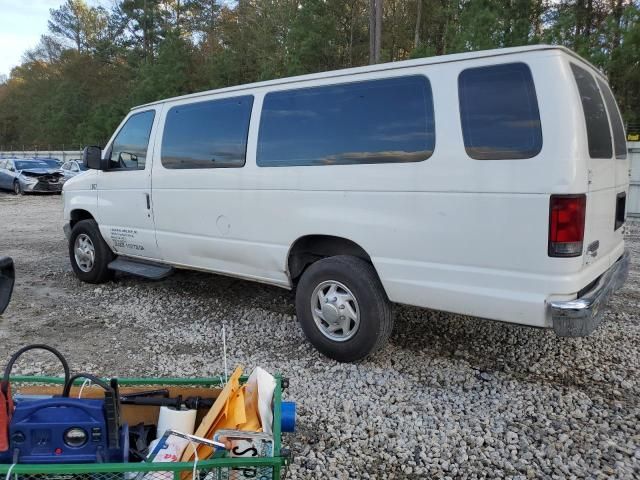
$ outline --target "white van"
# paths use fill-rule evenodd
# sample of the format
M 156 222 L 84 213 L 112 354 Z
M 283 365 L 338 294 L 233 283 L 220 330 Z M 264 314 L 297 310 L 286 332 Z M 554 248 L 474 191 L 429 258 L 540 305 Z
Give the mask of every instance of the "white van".
M 393 328 L 392 303 L 406 304 L 539 327 L 551 327 L 561 336 L 589 335 L 601 321 L 606 300 L 624 282 L 630 262 L 622 238 L 629 170 L 622 120 L 604 75 L 568 49 L 554 46 L 532 46 L 443 56 L 316 74 L 239 86 L 163 100 L 132 109 L 103 150 L 93 146 L 85 149 L 84 162 L 92 170 L 69 180 L 64 186 L 64 215 L 72 266 L 79 279 L 96 284 L 110 279 L 115 269 L 158 279 L 178 268 L 213 272 L 296 289 L 297 316 L 308 339 L 323 353 L 340 361 L 356 361 L 384 346 Z

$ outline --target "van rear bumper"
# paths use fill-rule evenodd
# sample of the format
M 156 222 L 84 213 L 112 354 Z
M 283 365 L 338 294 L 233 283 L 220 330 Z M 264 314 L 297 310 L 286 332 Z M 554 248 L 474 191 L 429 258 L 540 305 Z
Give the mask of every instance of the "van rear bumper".
M 592 333 L 602 321 L 605 307 L 611 295 L 623 285 L 628 275 L 630 264 L 630 252 L 626 249 L 624 253 L 604 274 L 602 274 L 588 291 L 575 300 L 550 302 L 553 328 L 557 335 L 567 337 L 579 337 L 586 336 Z

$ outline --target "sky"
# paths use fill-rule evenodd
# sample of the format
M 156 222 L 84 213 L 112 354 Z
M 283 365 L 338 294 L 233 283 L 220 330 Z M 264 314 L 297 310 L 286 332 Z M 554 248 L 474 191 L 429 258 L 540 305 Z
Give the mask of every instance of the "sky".
M 66 0 L 0 0 L 0 75 L 9 75 L 12 68 L 20 64 L 22 56 L 25 51 L 36 46 L 42 34 L 47 33 L 47 24 L 49 17 L 49 9 L 58 8 Z M 91 0 L 86 3 L 95 5 L 100 4 L 106 6 L 110 5 L 109 0 Z

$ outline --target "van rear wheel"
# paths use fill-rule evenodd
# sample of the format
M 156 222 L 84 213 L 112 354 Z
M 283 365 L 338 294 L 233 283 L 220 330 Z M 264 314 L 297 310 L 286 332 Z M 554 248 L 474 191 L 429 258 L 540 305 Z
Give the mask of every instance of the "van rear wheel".
M 325 258 L 314 263 L 305 270 L 298 284 L 296 295 L 296 308 L 298 319 L 307 338 L 322 354 L 341 362 L 352 362 L 361 360 L 374 353 L 387 343 L 392 330 L 393 320 L 391 305 L 372 265 L 358 257 L 342 255 Z
M 108 269 L 108 265 L 114 258 L 114 254 L 101 236 L 97 223 L 93 220 L 82 220 L 75 224 L 71 232 L 69 240 L 69 251 L 70 261 L 75 274 L 81 281 L 96 284 L 103 283 L 113 278 L 114 274 L 113 271 Z

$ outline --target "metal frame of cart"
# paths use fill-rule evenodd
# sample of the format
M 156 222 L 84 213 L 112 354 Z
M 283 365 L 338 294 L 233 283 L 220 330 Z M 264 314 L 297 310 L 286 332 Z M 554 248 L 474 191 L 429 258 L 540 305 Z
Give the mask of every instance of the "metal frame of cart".
M 147 473 L 144 480 L 184 480 L 191 477 L 194 470 L 194 462 L 166 463 L 143 463 L 61 464 L 17 464 L 13 466 L 6 464 L 0 464 L 0 476 L 6 476 L 9 472 L 14 480 L 126 480 L 140 473 Z M 232 480 L 250 478 L 258 480 L 279 480 L 284 466 L 288 465 L 290 458 L 282 455 L 281 440 L 281 406 L 282 398 L 283 380 L 280 375 L 275 375 L 276 387 L 274 393 L 273 404 L 274 422 L 273 420 L 274 458 L 234 458 L 224 457 L 198 461 L 196 467 L 198 480 Z M 154 386 L 211 387 L 221 388 L 223 381 L 221 376 L 211 378 L 119 378 L 118 383 L 122 386 Z M 26 384 L 63 385 L 65 380 L 57 377 L 35 376 L 12 376 L 11 381 L 12 385 Z M 239 380 L 243 383 L 249 378 L 244 376 Z

